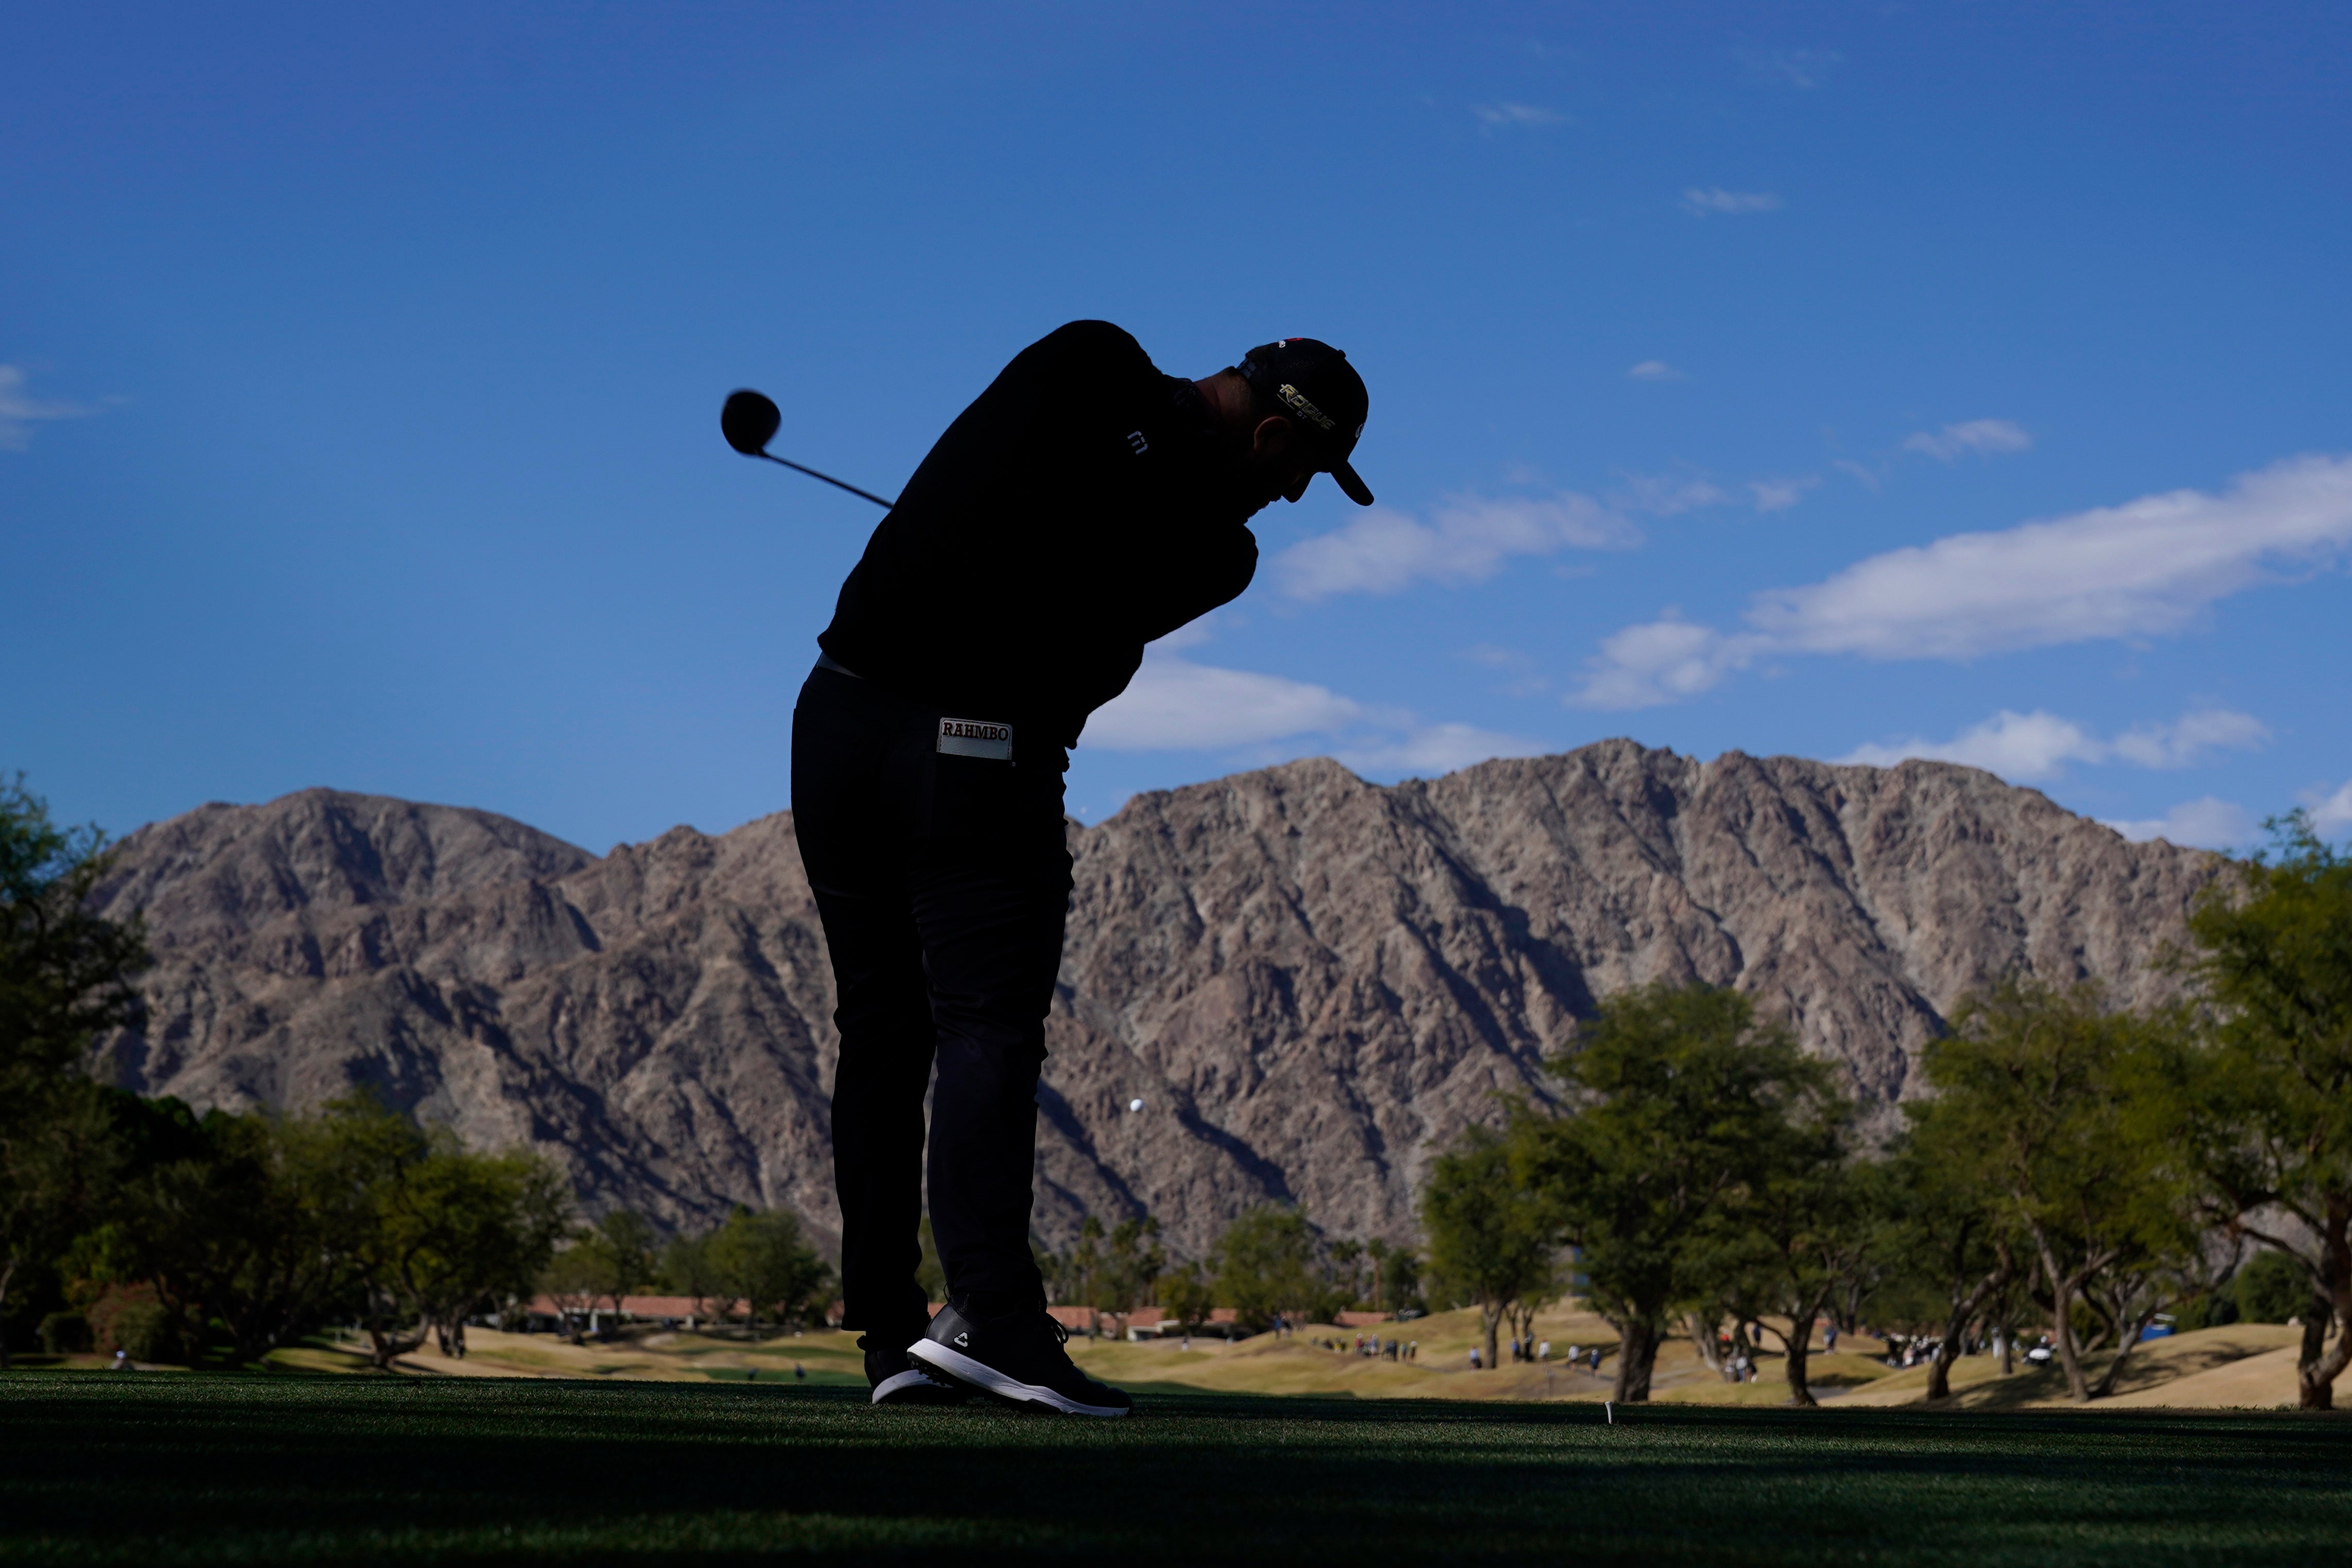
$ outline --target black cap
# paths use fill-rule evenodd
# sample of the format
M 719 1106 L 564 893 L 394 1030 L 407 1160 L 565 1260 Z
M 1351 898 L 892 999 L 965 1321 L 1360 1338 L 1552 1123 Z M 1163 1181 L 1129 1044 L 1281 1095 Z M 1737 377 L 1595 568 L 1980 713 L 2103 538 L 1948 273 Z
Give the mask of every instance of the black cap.
M 1286 406 L 1294 424 L 1318 455 L 1319 470 L 1329 472 L 1349 498 L 1360 505 L 1373 505 L 1373 495 L 1348 461 L 1363 429 L 1369 411 L 1369 395 L 1364 383 L 1340 350 L 1309 338 L 1289 338 L 1251 349 L 1238 368 L 1245 382 L 1268 400 Z

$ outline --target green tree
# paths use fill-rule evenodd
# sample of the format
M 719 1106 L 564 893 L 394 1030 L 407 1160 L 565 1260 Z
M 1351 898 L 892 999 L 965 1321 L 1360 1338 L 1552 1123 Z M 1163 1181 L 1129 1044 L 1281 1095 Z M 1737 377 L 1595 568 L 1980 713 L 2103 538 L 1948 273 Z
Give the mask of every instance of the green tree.
M 1366 1243 L 1366 1255 L 1372 1268 L 1371 1310 L 1396 1314 L 1422 1305 L 1423 1258 L 1411 1247 L 1398 1247 L 1376 1237 Z
M 317 1116 L 267 1122 L 268 1140 L 276 1145 L 274 1224 L 322 1256 L 322 1288 L 334 1289 L 332 1264 L 348 1275 L 374 1363 L 383 1369 L 435 1335 L 453 1354 L 463 1352 L 462 1324 L 486 1299 L 528 1292 L 568 1226 L 571 1198 L 560 1175 L 542 1159 L 528 1152 L 484 1153 L 464 1150 L 447 1129 L 426 1132 L 363 1092 L 331 1100 Z
M 1364 1273 L 1370 1262 L 1363 1241 L 1350 1237 L 1340 1237 L 1330 1241 L 1326 1249 L 1331 1279 L 1342 1310 L 1359 1309 L 1365 1296 Z
M 211 1324 L 226 1335 L 225 1354 L 232 1363 L 248 1363 L 311 1330 L 362 1284 L 356 1252 L 373 1234 L 364 1184 L 352 1177 L 334 1133 L 318 1119 L 278 1119 L 257 1112 L 233 1115 L 215 1110 L 194 1123 L 193 1142 L 151 1169 L 124 1194 L 121 1208 L 134 1277 L 152 1285 L 178 1335 L 191 1342 Z
M 1928 1045 L 1923 1065 L 1956 1146 L 1971 1150 L 2031 1249 L 2050 1293 L 2051 1337 L 2072 1397 L 2084 1403 L 2095 1396 L 2083 1367 L 2075 1324 L 2077 1305 L 2096 1302 L 2089 1289 L 2110 1269 L 2142 1270 L 2180 1239 L 2178 1195 L 2134 1096 L 2156 1051 L 2151 1021 L 2107 1009 L 2096 986 L 2062 990 L 2020 976 L 1966 1001 L 1955 1011 L 1953 1034 Z M 2137 1339 L 2136 1332 L 2120 1343 L 2105 1388 Z
M 467 1152 L 444 1134 L 388 1205 L 386 1223 L 414 1228 L 424 1243 L 412 1253 L 407 1279 L 419 1314 L 436 1337 L 444 1354 L 465 1355 L 464 1322 L 487 1300 L 500 1301 L 529 1293 L 570 1226 L 572 1198 L 560 1173 L 542 1156 L 521 1151 L 495 1153 Z
M 1083 1218 L 1076 1242 L 1066 1254 L 1048 1254 L 1049 1263 L 1045 1271 L 1047 1288 L 1055 1304 L 1087 1307 L 1097 1315 L 1101 1310 L 1093 1300 L 1097 1292 L 1097 1280 L 1104 1266 L 1103 1247 L 1105 1230 L 1097 1217 L 1088 1214 Z M 1094 1330 L 1099 1331 L 1098 1320 Z
M 1157 1242 L 1160 1227 L 1155 1218 L 1146 1215 L 1120 1222 L 1109 1230 L 1085 1302 L 1097 1312 L 1110 1312 L 1118 1321 L 1121 1338 L 1136 1305 L 1151 1299 L 1157 1279 L 1167 1266 L 1166 1254 Z
M 304 1216 L 325 1232 L 322 1250 L 346 1266 L 356 1285 L 360 1327 L 369 1339 L 371 1360 L 380 1370 L 390 1370 L 396 1359 L 421 1347 L 429 1335 L 417 1277 L 432 1241 L 426 1226 L 406 1200 L 415 1174 L 434 1152 L 431 1142 L 419 1128 L 362 1090 L 331 1100 L 315 1120 L 293 1120 L 276 1128 L 287 1143 L 289 1173 L 318 1195 L 319 1215 Z
M 648 1282 L 658 1276 L 662 1239 L 658 1231 L 642 1215 L 626 1208 L 611 1211 L 596 1223 L 586 1242 L 602 1270 L 601 1290 L 617 1316 L 623 1311 L 625 1298 L 641 1293 Z
M 1932 1302 L 1942 1326 L 1938 1344 L 1931 1358 L 1927 1397 L 1932 1404 L 1950 1397 L 1949 1373 L 1969 1326 L 1990 1310 L 2021 1279 L 2021 1237 L 2005 1191 L 1969 1131 L 1966 1114 L 1954 1115 L 1942 1100 L 1929 1099 L 1904 1106 L 1911 1125 L 1883 1173 L 1885 1254 L 1889 1273 Z
M 663 1250 L 660 1275 L 667 1289 L 690 1298 L 695 1318 L 723 1317 L 732 1309 L 733 1298 L 725 1295 L 718 1272 L 710 1260 L 710 1233 L 682 1231 L 669 1238 Z
M 1852 1113 L 1850 1102 L 1818 1084 L 1791 1098 L 1752 1179 L 1726 1206 L 1723 1227 L 1730 1236 L 1735 1301 L 1747 1323 L 1781 1339 L 1790 1403 L 1806 1407 L 1818 1404 L 1810 1388 L 1810 1346 L 1816 1328 L 1843 1293 L 1874 1280 L 1883 1238 L 1881 1173 L 1875 1166 L 1853 1159 L 1847 1146 Z
M 804 1239 L 798 1218 L 785 1210 L 754 1211 L 738 1206 L 710 1239 L 710 1258 L 714 1268 L 730 1294 L 745 1302 L 754 1328 L 763 1311 L 776 1323 L 788 1325 L 806 1321 L 813 1311 L 822 1310 L 834 1274 Z
M 598 1222 L 576 1233 L 561 1253 L 553 1256 L 542 1272 L 542 1283 L 569 1320 L 594 1313 L 600 1302 L 609 1306 L 617 1321 L 626 1299 L 663 1274 L 667 1257 L 660 1234 L 641 1215 L 625 1209 L 611 1211 Z M 725 1266 L 711 1253 L 715 1235 L 703 1238 L 695 1259 L 709 1279 L 733 1283 Z
M 1217 1292 L 1252 1332 L 1266 1327 L 1279 1314 L 1294 1321 L 1303 1321 L 1324 1292 L 1318 1273 L 1318 1237 L 1305 1214 L 1294 1207 L 1267 1205 L 1255 1208 L 1237 1217 L 1221 1236 L 1212 1255 Z
M 2212 1012 L 2210 1026 L 2196 1049 L 2186 1053 L 2177 1131 L 2202 1190 L 2205 1216 L 2300 1265 L 2307 1289 L 2297 1394 L 2303 1408 L 2332 1408 L 2334 1383 L 2352 1360 L 2352 859 L 2321 841 L 2300 812 L 2272 825 L 2276 840 L 2271 850 L 2216 882 L 2190 914 L 2189 966 Z
M 158 1171 L 174 1161 L 203 1156 L 206 1147 L 204 1127 L 183 1102 L 167 1098 L 152 1100 L 79 1079 L 61 1100 L 48 1138 L 45 1176 L 64 1190 L 53 1210 L 74 1233 L 69 1243 L 53 1258 L 51 1288 L 66 1309 L 56 1331 L 79 1338 L 108 1308 L 104 1302 L 137 1294 L 156 1329 L 138 1360 L 184 1360 L 200 1350 L 202 1321 L 191 1323 L 173 1314 L 141 1271 L 140 1204 Z
M 21 775 L 0 784 L 0 1368 L 7 1365 L 14 1290 L 22 1279 L 59 1253 L 86 1216 L 97 1150 L 82 1140 L 105 1120 L 81 1082 L 80 1065 L 98 1033 L 136 1021 L 140 1005 L 130 980 L 148 961 L 139 922 L 117 923 L 90 913 L 87 906 L 111 862 L 99 829 L 60 829 L 51 823 L 46 803 L 26 790 Z
M 1432 1274 L 1444 1286 L 1479 1307 L 1484 1347 L 1482 1365 L 1490 1370 L 1497 1364 L 1499 1327 L 1517 1304 L 1538 1302 L 1558 1291 L 1555 1266 L 1557 1220 L 1538 1190 L 1524 1177 L 1525 1161 L 1516 1169 L 1508 1141 L 1492 1130 L 1473 1125 L 1433 1163 L 1421 1205 Z
M 562 1320 L 566 1335 L 574 1345 L 583 1342 L 584 1327 L 604 1297 L 606 1269 L 587 1239 L 592 1233 L 582 1232 L 554 1254 L 540 1275 L 539 1288 L 551 1300 Z M 724 1282 L 726 1276 L 714 1264 L 711 1274 L 726 1295 L 719 1315 L 723 1316 L 737 1298 Z
M 1156 1288 L 1159 1303 L 1173 1321 L 1189 1329 L 1208 1323 L 1215 1307 L 1215 1291 L 1198 1262 L 1188 1261 L 1159 1278 Z
M 45 1302 L 64 1300 L 73 1277 L 61 1262 L 86 1233 L 111 1233 L 120 1215 L 121 1185 L 130 1170 L 129 1154 L 117 1122 L 115 1101 L 131 1098 L 79 1078 L 68 1078 L 45 1098 L 46 1124 L 10 1142 L 6 1168 L 18 1223 L 10 1228 L 24 1251 L 9 1272 L 13 1302 L 31 1311 Z M 0 1351 L 5 1351 L 6 1319 L 0 1316 Z M 176 1354 L 142 1356 L 146 1360 L 179 1359 Z M 91 1302 L 85 1298 L 72 1304 L 86 1309 Z
M 136 1021 L 140 1005 L 131 979 L 149 962 L 141 923 L 111 921 L 87 908 L 113 860 L 97 827 L 58 828 L 50 822 L 46 802 L 26 790 L 21 776 L 0 784 L 0 1096 L 12 1104 L 40 1091 L 79 1064 L 96 1034 Z
M 1826 1068 L 1803 1056 L 1784 1026 L 1759 1022 L 1748 999 L 1729 990 L 1657 984 L 1620 994 L 1580 1028 L 1575 1048 L 1547 1065 L 1563 1082 L 1562 1104 L 1555 1117 L 1534 1117 L 1515 1145 L 1528 1178 L 1552 1206 L 1560 1238 L 1580 1247 L 1590 1301 L 1621 1334 L 1614 1398 L 1631 1403 L 1647 1399 L 1657 1345 L 1672 1309 L 1706 1295 L 1711 1268 L 1719 1265 L 1721 1212 L 1746 1198 L 1786 1143 L 1790 1109 L 1827 1094 Z

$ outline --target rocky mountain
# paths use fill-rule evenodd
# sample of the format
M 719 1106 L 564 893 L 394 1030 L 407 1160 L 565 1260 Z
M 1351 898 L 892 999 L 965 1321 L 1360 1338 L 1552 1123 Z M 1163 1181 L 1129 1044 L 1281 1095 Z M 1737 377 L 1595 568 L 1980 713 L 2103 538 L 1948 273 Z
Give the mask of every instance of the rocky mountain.
M 1706 763 L 1621 741 L 1381 788 L 1319 759 L 1137 797 L 1098 826 L 1072 829 L 1077 879 L 1042 1095 L 1038 1231 L 1060 1243 L 1084 1215 L 1159 1214 L 1179 1249 L 1199 1252 L 1231 1215 L 1268 1198 L 1297 1202 L 1335 1232 L 1406 1238 L 1423 1165 L 1465 1122 L 1496 1117 L 1497 1094 L 1542 1092 L 1541 1067 L 1601 996 L 1653 979 L 1736 984 L 1849 1071 L 1856 1092 L 1882 1110 L 1916 1087 L 1916 1052 L 1966 991 L 2017 968 L 2061 981 L 2095 976 L 2131 1001 L 2163 989 L 2147 963 L 2219 862 L 2162 842 L 2139 845 L 1979 771 L 1919 762 L 1886 770 L 1729 753 Z M 309 1107 L 360 1083 L 480 1147 L 534 1143 L 563 1163 L 590 1211 L 629 1205 L 679 1223 L 740 1203 L 790 1206 L 832 1235 L 826 1093 L 835 1051 L 824 947 L 786 812 L 713 837 L 685 827 L 600 858 L 488 813 L 312 789 L 261 806 L 209 805 L 132 834 L 100 898 L 110 915 L 144 910 L 155 954 L 144 1027 L 102 1043 L 100 1070 L 124 1086 L 208 1105 Z

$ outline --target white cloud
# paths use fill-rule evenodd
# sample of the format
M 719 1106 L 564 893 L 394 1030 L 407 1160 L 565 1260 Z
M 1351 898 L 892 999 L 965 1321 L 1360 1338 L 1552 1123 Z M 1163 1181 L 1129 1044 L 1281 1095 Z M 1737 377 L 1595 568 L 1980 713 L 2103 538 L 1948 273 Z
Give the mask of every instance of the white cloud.
M 2184 489 L 1997 531 L 1961 534 L 1868 558 L 1815 584 L 1758 594 L 1745 617 L 1752 629 L 1731 637 L 1672 619 L 1623 630 L 1604 643 L 1578 700 L 1602 707 L 1637 706 L 1703 692 L 1726 672 L 1766 653 L 1844 653 L 1882 659 L 1961 658 L 2089 640 L 2148 637 L 2183 631 L 2208 605 L 2288 572 L 2325 564 L 2352 545 L 2352 458 L 2291 458 L 2239 478 L 2221 495 Z M 1703 643 L 1717 651 L 1685 679 L 1661 681 L 1640 660 L 1659 646 Z
M 2087 640 L 2150 637 L 2180 631 L 2209 604 L 2253 585 L 2282 567 L 2306 565 L 2352 545 L 2352 458 L 2313 458 L 2288 460 L 2241 478 L 2222 495 L 2180 490 L 1998 531 L 1960 534 L 1868 558 L 1817 584 L 1759 594 L 1747 619 L 1778 648 L 1888 658 L 1968 658 L 1992 653 Z
M 1684 473 L 1651 476 L 1626 473 L 1615 500 L 1623 509 L 1663 518 L 1723 504 L 1730 499 L 1726 492 L 1699 475 Z
M 1363 706 L 1319 686 L 1272 675 L 1205 666 L 1177 658 L 1149 656 L 1125 692 L 1090 716 L 1083 734 L 1087 744 L 1123 751 L 1223 749 L 1310 732 L 1334 733 L 1365 715 Z
M 83 417 L 94 411 L 87 406 L 67 402 L 37 400 L 25 392 L 26 375 L 21 367 L 0 363 L 0 450 L 23 451 L 29 447 L 34 422 Z
M 1231 615 L 1229 609 L 1204 615 L 1156 640 L 1150 647 L 1155 652 L 1165 653 L 1204 644 L 1213 639 L 1218 623 Z
M 2269 728 L 2250 715 L 2220 708 L 2188 711 L 2173 725 L 2142 724 L 2116 737 L 2109 749 L 2116 758 L 2150 768 L 2168 769 L 2196 765 L 2215 750 L 2255 750 L 2272 739 Z
M 1263 747 L 1255 760 L 1269 763 L 1305 752 L 1275 744 L 1313 736 L 1328 742 L 1332 755 L 1359 772 L 1444 773 L 1495 756 L 1534 755 L 1547 749 L 1540 742 L 1458 723 L 1424 724 L 1408 710 L 1358 702 L 1321 686 L 1267 674 L 1207 666 L 1164 653 L 1165 638 L 1148 656 L 1126 692 L 1091 715 L 1083 735 L 1086 745 L 1117 751 L 1219 751 Z
M 1981 455 L 2023 451 L 2033 447 L 2032 435 L 2012 421 L 1988 418 L 1945 425 L 1937 432 L 1915 432 L 1901 443 L 1905 450 L 1920 452 L 1949 463 L 1967 452 Z
M 1369 508 L 1339 530 L 1295 542 L 1274 559 L 1271 570 L 1286 595 L 1315 601 L 1340 593 L 1392 593 L 1422 580 L 1457 584 L 1486 580 L 1512 557 L 1553 554 L 1564 549 L 1612 550 L 1637 546 L 1643 536 L 1629 513 L 1663 518 L 1729 503 L 1735 496 L 1698 473 L 1627 474 L 1605 500 L 1567 490 L 1548 499 L 1461 497 L 1447 500 L 1427 523 L 1388 508 Z M 1782 510 L 1816 479 L 1759 481 L 1747 487 L 1758 510 Z
M 1793 479 L 1771 479 L 1749 481 L 1747 487 L 1756 512 L 1769 514 L 1791 509 L 1799 503 L 1804 491 L 1821 483 L 1818 475 Z
M 1631 379 L 1654 383 L 1682 379 L 1685 374 L 1664 362 L 1654 359 L 1641 362 L 1630 367 L 1625 374 Z
M 1551 500 L 1465 497 L 1445 502 L 1427 524 L 1387 508 L 1370 508 L 1339 531 L 1300 541 L 1276 556 L 1272 568 L 1286 595 L 1308 601 L 1348 592 L 1389 593 L 1420 580 L 1458 584 L 1484 580 L 1511 556 L 1551 554 L 1562 549 L 1622 549 L 1639 542 L 1640 534 L 1630 521 L 1590 497 L 1564 491 Z
M 1944 761 L 1983 769 L 2012 781 L 2040 780 L 2056 774 L 2066 762 L 2096 762 L 2105 754 L 2101 744 L 2074 723 L 2042 710 L 2026 715 L 2004 710 L 1948 742 L 1931 742 L 1916 737 L 1891 744 L 1866 744 L 1837 760 L 1842 763 L 1888 767 L 1906 759 Z
M 2210 795 L 2173 806 L 2161 819 L 2108 821 L 2106 825 L 2137 843 L 2161 837 L 2179 846 L 2225 850 L 2246 847 L 2255 836 L 2257 825 L 2244 807 Z
M 1687 189 L 1684 194 L 1682 204 L 1684 210 L 1695 216 L 1703 217 L 1712 215 L 1741 215 L 1780 210 L 1784 205 L 1781 196 L 1767 192 L 1741 193 L 1717 187 Z
M 1527 127 L 1551 125 L 1564 122 L 1566 117 L 1551 109 L 1514 102 L 1498 102 L 1494 104 L 1472 105 L 1472 112 L 1487 127 L 1518 126 Z
M 1717 684 L 1727 671 L 1746 666 L 1760 649 L 1761 638 L 1727 637 L 1709 627 L 1670 618 L 1624 628 L 1603 641 L 1601 653 L 1590 661 L 1583 688 L 1565 699 L 1570 705 L 1606 710 L 1623 710 L 1652 706 L 1699 694 Z
M 2348 781 L 2331 794 L 2321 795 L 2315 791 L 2305 802 L 2314 829 L 2324 835 L 2330 834 L 2352 827 L 2352 781 Z
M 1457 723 L 1443 723 L 1414 728 L 1394 740 L 1343 749 L 1336 753 L 1337 759 L 1353 770 L 1365 773 L 1404 773 L 1421 776 L 1447 773 L 1493 758 L 1538 755 L 1550 749 L 1526 739 Z
M 1890 743 L 1867 743 L 1836 760 L 1843 763 L 1890 766 L 1908 758 L 1946 761 L 1985 769 L 2014 783 L 2054 778 L 2068 763 L 2096 763 L 2122 762 L 2161 770 L 2190 766 L 2220 749 L 2253 749 L 2267 742 L 2271 731 L 2252 716 L 2225 710 L 2194 710 L 2172 724 L 2140 724 L 2109 741 L 2100 739 L 2074 721 L 2040 710 L 2026 714 L 2005 710 L 1948 742 L 1931 742 L 1916 736 Z

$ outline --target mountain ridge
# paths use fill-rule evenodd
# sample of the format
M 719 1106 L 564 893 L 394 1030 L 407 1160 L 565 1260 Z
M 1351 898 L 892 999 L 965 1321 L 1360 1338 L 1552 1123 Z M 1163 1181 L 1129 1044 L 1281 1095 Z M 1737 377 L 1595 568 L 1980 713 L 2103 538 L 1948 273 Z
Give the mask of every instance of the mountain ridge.
M 1548 758 L 1496 760 L 1439 778 L 1378 786 L 1322 758 L 1137 795 L 1102 824 L 1070 826 L 1076 880 L 1041 1093 L 1038 1232 L 1062 1244 L 1085 1215 L 1159 1214 L 1178 1250 L 1197 1255 L 1231 1215 L 1261 1201 L 1297 1202 L 1333 1230 L 1407 1239 L 1420 1176 L 1433 1149 L 1511 1094 L 1543 1093 L 1542 1065 L 1601 997 L 1647 980 L 1737 984 L 1832 1061 L 1883 1122 L 1916 1081 L 1916 1053 L 1962 994 L 2011 971 L 2103 982 L 2126 1004 L 2163 995 L 2170 983 L 2147 966 L 2221 859 L 2161 842 L 2140 846 L 1991 775 L 1942 763 L 1875 769 L 1728 752 L 1707 763 L 1613 740 Z M 599 857 L 496 814 L 312 789 L 254 807 L 212 804 L 129 835 L 96 902 L 110 915 L 144 909 L 158 963 L 142 980 L 148 1020 L 100 1043 L 94 1065 L 110 1081 L 200 1105 L 310 1107 L 357 1084 L 481 1147 L 530 1142 L 558 1159 L 589 1209 L 636 1206 L 668 1223 L 707 1220 L 734 1202 L 793 1207 L 829 1240 L 834 1228 L 825 1094 L 835 1056 L 831 977 L 787 811 L 713 837 L 684 826 Z

